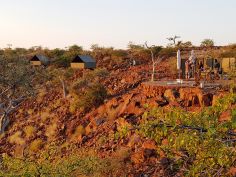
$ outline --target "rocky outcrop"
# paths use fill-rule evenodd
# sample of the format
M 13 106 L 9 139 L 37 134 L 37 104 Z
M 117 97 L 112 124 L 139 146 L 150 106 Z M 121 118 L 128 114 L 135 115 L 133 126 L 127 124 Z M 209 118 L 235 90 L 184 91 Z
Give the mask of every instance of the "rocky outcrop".
M 204 91 L 203 89 L 196 87 L 181 87 L 167 86 L 149 85 L 142 84 L 143 92 L 148 97 L 152 97 L 157 98 L 161 96 L 161 97 L 166 98 L 166 99 L 170 104 L 177 105 L 180 103 L 185 107 L 196 106 L 211 106 L 213 101 L 213 95 L 214 94 L 209 91 Z
M 180 90 L 179 88 L 180 99 L 184 101 L 184 106 L 188 107 L 191 106 L 198 105 L 202 107 L 205 106 L 211 106 L 212 104 L 213 94 L 211 93 L 204 92 L 202 89 L 198 88 L 181 88 Z
M 176 101 L 176 100 L 179 96 L 179 94 L 177 90 L 175 89 L 168 89 L 164 92 L 164 96 L 169 102 L 173 102 Z

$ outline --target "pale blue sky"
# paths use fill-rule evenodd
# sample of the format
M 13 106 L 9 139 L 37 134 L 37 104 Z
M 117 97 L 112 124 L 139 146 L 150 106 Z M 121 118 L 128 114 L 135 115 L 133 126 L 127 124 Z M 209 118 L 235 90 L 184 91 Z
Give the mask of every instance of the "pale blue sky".
M 97 43 L 102 46 L 113 46 L 117 48 L 125 48 L 130 40 L 139 44 L 147 41 L 151 44 L 161 45 L 165 45 L 169 42 L 165 38 L 175 35 L 180 35 L 183 41 L 190 40 L 197 46 L 203 39 L 208 38 L 214 39 L 216 45 L 222 45 L 236 42 L 236 0 L 0 0 L 0 48 L 4 48 L 8 43 L 13 44 L 13 47 L 27 47 L 39 45 L 45 47 L 54 48 L 58 47 L 63 48 L 75 44 L 80 45 L 88 49 L 91 44 Z

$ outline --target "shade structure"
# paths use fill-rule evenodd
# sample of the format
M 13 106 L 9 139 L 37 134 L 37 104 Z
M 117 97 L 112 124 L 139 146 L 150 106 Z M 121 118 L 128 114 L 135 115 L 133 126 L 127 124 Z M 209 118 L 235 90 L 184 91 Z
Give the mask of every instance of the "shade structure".
M 180 50 L 178 50 L 177 53 L 177 69 L 180 70 L 181 68 L 181 59 Z

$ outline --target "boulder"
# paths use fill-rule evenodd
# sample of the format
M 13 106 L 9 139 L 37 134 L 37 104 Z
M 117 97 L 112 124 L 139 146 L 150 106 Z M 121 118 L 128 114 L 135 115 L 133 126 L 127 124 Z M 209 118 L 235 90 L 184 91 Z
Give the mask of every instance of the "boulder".
M 143 151 L 139 150 L 141 151 L 136 152 L 131 155 L 131 162 L 135 164 L 139 164 L 144 162 L 145 160 L 145 159 Z
M 152 149 L 144 149 L 143 152 L 145 160 L 146 159 L 152 157 L 156 157 L 157 155 L 157 154 L 156 150 Z
M 200 100 L 199 98 L 200 105 L 203 107 L 204 106 L 211 106 L 212 104 L 213 95 L 210 93 L 206 93 L 208 94 L 203 94 L 199 96 Z
M 184 105 L 188 107 L 191 106 L 198 106 L 196 105 L 205 106 L 211 106 L 212 104 L 213 94 L 209 93 L 203 93 L 203 91 L 201 89 L 197 88 L 181 88 L 179 91 L 180 95 L 180 99 L 184 101 Z
M 141 139 L 139 135 L 135 134 L 133 134 L 129 139 L 129 141 L 127 145 L 127 146 L 132 148 L 140 144 L 141 144 Z
M 162 141 L 162 145 L 168 145 L 169 141 L 168 143 L 168 139 L 163 139 Z
M 156 150 L 157 147 L 155 141 L 153 140 L 147 140 L 143 143 L 142 148 L 145 149 L 151 149 Z
M 231 121 L 231 111 L 229 110 L 226 111 L 221 113 L 220 117 L 219 118 L 219 122 L 227 121 Z
M 229 170 L 229 175 L 232 176 L 236 176 L 236 167 L 231 167 Z
M 178 98 L 179 94 L 176 90 L 172 89 L 167 89 L 164 93 L 164 97 L 170 102 L 177 100 L 175 99 Z
M 120 81 L 122 84 L 127 82 L 126 81 L 125 79 L 124 79 L 123 79 Z

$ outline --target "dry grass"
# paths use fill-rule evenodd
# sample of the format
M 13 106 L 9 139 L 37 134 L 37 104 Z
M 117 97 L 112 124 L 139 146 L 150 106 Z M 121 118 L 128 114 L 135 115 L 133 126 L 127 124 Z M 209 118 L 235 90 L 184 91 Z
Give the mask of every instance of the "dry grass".
M 45 88 L 41 88 L 43 89 L 40 89 L 37 97 L 37 101 L 38 103 L 42 102 L 44 97 L 47 93 L 46 89 Z
M 83 135 L 85 135 L 86 132 L 84 127 L 81 125 L 79 125 L 75 130 L 74 134 L 73 134 L 71 139 L 76 140 L 74 139 L 81 140 Z
M 32 115 L 34 111 L 33 109 L 30 109 L 26 112 L 30 115 Z
M 29 125 L 29 126 L 24 127 L 23 132 L 24 130 L 25 136 L 27 139 L 28 139 L 34 136 L 35 132 L 36 132 L 36 128 L 32 126 Z
M 108 120 L 114 120 L 116 118 L 117 114 L 117 110 L 116 109 L 110 108 L 111 109 L 107 109 L 107 114 Z
M 177 67 L 177 62 L 176 57 L 171 57 L 168 61 L 168 62 L 170 69 L 168 70 L 172 72 L 172 74 L 177 73 L 177 69 L 176 65 Z
M 41 139 L 37 139 L 33 141 L 32 142 L 29 147 L 29 152 L 36 152 L 42 148 L 43 146 L 43 141 Z
M 54 137 L 56 135 L 57 129 L 57 123 L 53 122 L 55 123 L 53 123 L 46 128 L 46 130 L 45 134 L 49 139 Z
M 40 115 L 42 122 L 45 122 L 50 116 L 50 114 L 48 110 L 45 110 L 45 112 L 41 112 Z
M 12 134 L 9 138 L 9 142 L 12 144 L 23 145 L 25 144 L 25 140 L 20 136 L 22 136 L 22 132 L 20 131 L 15 132 L 13 135 Z

